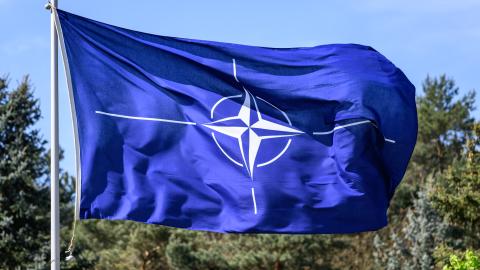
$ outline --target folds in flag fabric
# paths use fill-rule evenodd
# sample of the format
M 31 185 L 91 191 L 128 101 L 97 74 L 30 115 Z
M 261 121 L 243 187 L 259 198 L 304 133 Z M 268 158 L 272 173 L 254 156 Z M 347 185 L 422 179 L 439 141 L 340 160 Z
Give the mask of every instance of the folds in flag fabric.
M 154 35 L 125 29 L 88 19 L 58 10 L 57 24 L 61 32 L 71 95 L 79 168 L 78 193 L 79 204 L 78 219 L 130 220 L 183 228 L 221 232 L 309 233 L 345 233 L 380 229 L 387 224 L 386 212 L 391 198 L 405 171 L 416 140 L 417 124 L 414 87 L 400 70 L 372 47 L 353 44 L 335 44 L 304 48 L 268 48 Z

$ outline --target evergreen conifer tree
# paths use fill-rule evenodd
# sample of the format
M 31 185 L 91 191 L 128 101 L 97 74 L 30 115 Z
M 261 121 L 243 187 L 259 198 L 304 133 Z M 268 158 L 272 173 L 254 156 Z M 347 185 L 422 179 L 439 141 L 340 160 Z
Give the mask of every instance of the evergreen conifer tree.
M 7 78 L 0 78 L 0 259 L 0 269 L 13 269 L 20 266 L 33 268 L 45 262 L 48 256 L 49 230 L 49 196 L 48 187 L 41 181 L 45 179 L 48 166 L 45 156 L 45 142 L 33 125 L 40 119 L 40 110 L 38 100 L 34 98 L 28 77 L 24 77 L 18 86 L 13 89 L 8 89 Z

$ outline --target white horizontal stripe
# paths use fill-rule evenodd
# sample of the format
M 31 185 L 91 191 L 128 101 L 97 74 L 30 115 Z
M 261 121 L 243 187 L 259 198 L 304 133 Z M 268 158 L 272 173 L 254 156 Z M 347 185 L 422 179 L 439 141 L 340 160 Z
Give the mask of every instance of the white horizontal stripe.
M 196 123 L 192 122 L 181 121 L 165 119 L 157 118 L 140 117 L 134 116 L 123 115 L 119 114 L 109 113 L 101 111 L 95 111 L 95 113 L 109 116 L 113 117 L 130 119 L 139 120 L 150 121 L 154 121 L 172 123 L 179 124 L 192 125 L 196 125 Z
M 340 125 L 333 128 L 332 130 L 323 132 L 313 132 L 314 135 L 326 135 L 331 134 L 335 131 L 339 129 L 342 129 L 347 127 L 359 125 L 368 123 L 372 123 L 371 122 L 370 120 L 365 120 L 363 121 L 355 122 L 344 125 Z
M 362 120 L 364 121 L 355 122 L 343 125 L 336 126 L 336 127 L 329 131 L 321 132 L 313 132 L 313 135 L 325 135 L 332 134 L 334 131 L 348 127 L 360 125 L 365 124 L 371 124 L 376 127 L 377 127 L 374 123 L 369 120 Z M 391 139 L 385 138 L 384 136 L 384 140 L 387 142 L 392 143 L 396 143 L 396 141 Z
M 396 141 L 391 139 L 384 138 L 386 142 L 392 143 L 396 143 Z

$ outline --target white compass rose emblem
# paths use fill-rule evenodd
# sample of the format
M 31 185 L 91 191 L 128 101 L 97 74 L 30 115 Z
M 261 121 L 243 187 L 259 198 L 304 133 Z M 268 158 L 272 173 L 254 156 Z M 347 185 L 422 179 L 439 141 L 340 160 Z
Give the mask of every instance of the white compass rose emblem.
M 259 109 L 256 99 L 245 87 L 241 86 L 244 93 L 244 98 L 243 103 L 237 115 L 220 119 L 203 125 L 212 130 L 211 136 L 223 154 L 231 161 L 235 164 L 245 168 L 252 181 L 255 167 L 261 167 L 272 163 L 283 155 L 286 151 L 291 143 L 291 139 L 289 139 L 281 151 L 276 156 L 265 162 L 257 165 L 257 157 L 263 140 L 269 140 L 296 136 L 302 134 L 303 132 L 292 127 L 290 119 L 284 112 L 268 102 L 258 97 L 256 97 L 281 112 L 285 119 L 289 125 L 283 125 L 264 119 Z M 236 160 L 227 153 L 215 137 L 215 132 L 221 133 L 237 140 L 242 159 L 240 162 Z M 212 121 L 216 109 L 221 103 L 229 99 L 239 98 L 243 95 L 234 95 L 236 96 L 224 97 L 215 103 L 211 110 L 211 115 Z M 254 205 L 254 213 L 257 213 L 256 201 L 254 190 L 252 186 L 252 198 Z M 239 83 L 237 76 L 235 59 L 233 59 L 233 73 L 235 80 Z
M 265 162 L 257 165 L 257 157 L 263 140 L 267 140 L 297 136 L 303 133 L 303 132 L 292 127 L 288 116 L 282 111 L 270 104 L 272 106 L 283 114 L 289 124 L 289 126 L 276 123 L 265 119 L 259 110 L 257 102 L 254 96 L 248 91 L 244 89 L 245 93 L 243 103 L 237 115 L 220 119 L 203 125 L 213 131 L 211 134 L 213 139 L 224 155 L 235 164 L 245 168 L 250 177 L 253 178 L 255 167 L 261 167 L 272 163 L 283 155 L 291 143 L 291 139 L 289 139 L 281 151 L 276 156 Z M 239 162 L 229 155 L 218 142 L 215 136 L 215 132 L 221 133 L 237 140 L 241 155 L 242 161 Z M 218 106 L 214 106 L 210 114 L 214 116 L 214 109 Z M 227 97 L 229 98 L 235 98 L 243 96 L 241 95 L 237 96 Z M 225 100 L 221 99 L 216 105 Z

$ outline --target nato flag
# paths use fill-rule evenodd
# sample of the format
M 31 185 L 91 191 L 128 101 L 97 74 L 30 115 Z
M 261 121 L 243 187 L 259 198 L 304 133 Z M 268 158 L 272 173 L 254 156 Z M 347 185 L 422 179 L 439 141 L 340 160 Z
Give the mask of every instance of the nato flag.
M 268 48 L 154 35 L 117 27 L 58 10 L 57 22 L 60 26 L 70 87 L 79 162 L 78 219 L 130 220 L 196 230 L 247 233 L 345 233 L 375 230 L 387 225 L 386 212 L 395 189 L 403 177 L 416 140 L 417 124 L 414 87 L 400 70 L 372 47 L 353 44 L 335 44 L 304 48 Z

